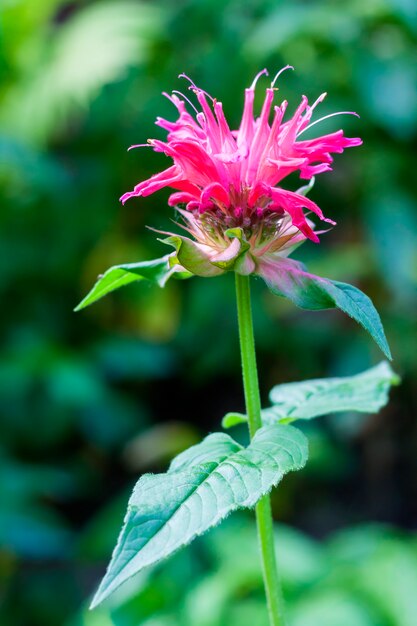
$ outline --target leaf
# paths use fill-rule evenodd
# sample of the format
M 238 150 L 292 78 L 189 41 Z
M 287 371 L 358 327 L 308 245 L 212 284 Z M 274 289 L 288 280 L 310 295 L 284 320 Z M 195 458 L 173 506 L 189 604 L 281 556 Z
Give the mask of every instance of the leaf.
M 237 412 L 229 412 L 222 418 L 222 427 L 227 429 L 240 424 L 247 422 L 247 418 L 246 414 L 241 413 Z
M 271 291 L 276 295 L 288 298 L 301 308 L 312 310 L 317 310 L 333 308 L 338 308 L 347 314 L 360 324 L 368 331 L 387 358 L 392 359 L 390 351 L 379 315 L 370 298 L 358 289 L 348 284 L 316 276 L 307 272 L 302 264 L 291 259 L 281 258 L 277 260 L 265 259 L 259 264 L 258 273 L 265 281 Z
M 289 383 L 275 386 L 270 393 L 270 398 L 275 413 L 285 417 L 292 417 L 308 419 L 332 413 L 346 411 L 355 411 L 367 413 L 377 413 L 388 401 L 388 393 L 391 385 L 399 385 L 400 379 L 391 368 L 388 362 L 384 361 L 376 366 L 354 376 L 309 380 L 298 383 Z
M 109 268 L 104 274 L 100 276 L 91 290 L 87 295 L 74 310 L 77 312 L 95 302 L 109 293 L 123 286 L 136 281 L 148 280 L 163 287 L 171 276 L 180 270 L 179 266 L 170 267 L 169 259 L 170 255 L 167 255 L 159 259 L 148 261 L 120 265 Z
M 222 520 L 231 512 L 242 507 L 251 507 L 276 484 L 280 481 L 285 473 L 302 468 L 307 461 L 307 440 L 300 430 L 290 426 L 274 425 L 260 429 L 248 447 L 244 448 L 226 434 L 218 433 L 210 435 L 199 444 L 190 448 L 175 458 L 166 474 L 144 475 L 138 482 L 130 499 L 123 527 L 106 574 L 93 600 L 91 607 L 96 606 L 124 582 L 144 568 L 168 556 Z
M 273 406 L 262 411 L 262 420 L 264 424 L 271 424 L 285 420 L 309 419 L 333 413 L 347 411 L 354 411 L 368 413 L 375 413 L 388 403 L 388 393 L 391 385 L 396 385 L 400 384 L 400 379 L 391 368 L 388 362 L 384 361 L 378 365 L 354 376 L 311 380 L 282 384 L 274 387 L 270 393 L 270 399 Z M 248 421 L 246 415 L 235 413 L 228 413 L 223 419 L 222 425 L 226 428 Z

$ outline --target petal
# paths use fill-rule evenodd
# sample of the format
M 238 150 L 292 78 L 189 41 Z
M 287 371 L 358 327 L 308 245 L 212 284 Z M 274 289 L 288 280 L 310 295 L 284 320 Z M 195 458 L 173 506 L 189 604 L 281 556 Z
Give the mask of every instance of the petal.
M 137 196 L 145 196 L 153 193 L 166 186 L 170 186 L 181 179 L 183 177 L 179 168 L 174 165 L 167 169 L 136 185 L 133 191 L 123 194 L 120 199 L 123 204 L 132 197 Z
M 325 218 L 320 208 L 314 202 L 302 195 L 279 188 L 270 188 L 269 193 L 274 203 L 269 207 L 273 209 L 278 208 L 284 209 L 291 217 L 292 222 L 304 235 L 316 243 L 319 242 L 319 238 L 313 231 L 309 225 L 303 211 L 304 208 L 313 212 L 322 220 L 332 224 L 336 224 L 331 219 Z
M 227 207 L 230 205 L 230 200 L 229 195 L 224 187 L 220 183 L 214 182 L 205 187 L 201 193 L 200 202 L 204 205 L 213 199 L 219 202 Z
M 168 203 L 169 206 L 176 206 L 177 204 L 184 203 L 188 203 L 195 200 L 196 196 L 188 192 L 179 192 L 172 194 L 169 196 Z
M 253 139 L 251 143 L 246 172 L 246 180 L 249 184 L 253 182 L 256 176 L 262 154 L 270 132 L 269 119 L 270 112 L 275 93 L 275 89 L 266 89 L 266 94 L 262 109 L 261 114 L 256 123 L 256 130 Z
M 136 196 L 140 196 L 144 197 L 152 194 L 162 188 L 169 186 L 182 191 L 186 191 L 194 195 L 193 192 L 198 189 L 185 179 L 183 174 L 179 168 L 174 165 L 167 169 L 136 185 L 133 191 L 123 194 L 120 199 L 123 204 L 129 199 Z
M 192 183 L 199 186 L 204 187 L 213 182 L 223 183 L 228 184 L 228 175 L 225 166 L 212 158 L 203 145 L 193 141 L 172 141 L 167 147 L 165 153 L 170 155 L 181 169 L 183 173 L 183 177 L 187 179 Z
M 254 89 L 245 89 L 245 97 L 244 108 L 241 123 L 239 129 L 237 133 L 237 145 L 240 146 L 244 144 L 249 145 L 252 141 L 254 133 L 255 127 L 255 122 L 253 113 L 254 93 Z

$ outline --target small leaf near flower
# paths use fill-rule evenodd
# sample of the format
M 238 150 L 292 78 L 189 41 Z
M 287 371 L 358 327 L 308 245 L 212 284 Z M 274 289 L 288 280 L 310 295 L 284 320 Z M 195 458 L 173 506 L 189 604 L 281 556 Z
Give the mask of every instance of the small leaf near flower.
M 147 280 L 162 287 L 164 287 L 168 279 L 175 273 L 181 273 L 181 269 L 178 265 L 172 268 L 169 262 L 170 254 L 159 259 L 148 261 L 120 265 L 109 268 L 104 274 L 100 276 L 91 290 L 87 295 L 74 310 L 77 312 L 90 305 L 109 293 L 125 285 L 138 281 Z
M 277 424 L 259 430 L 248 447 L 244 448 L 225 433 L 212 433 L 199 444 L 190 448 L 174 459 L 167 473 L 141 476 L 130 499 L 123 527 L 106 574 L 92 602 L 92 607 L 99 604 L 124 582 L 144 568 L 170 555 L 179 548 L 188 544 L 196 537 L 215 525 L 238 508 L 251 507 L 290 471 L 301 469 L 307 461 L 308 445 L 304 434 L 294 427 Z
M 265 281 L 270 290 L 276 295 L 287 298 L 303 309 L 316 310 L 338 308 L 346 313 L 367 330 L 385 355 L 391 360 L 391 354 L 379 315 L 369 297 L 357 288 L 345 283 L 316 276 L 307 272 L 302 264 L 290 259 L 278 259 L 274 260 L 263 258 L 259 265 L 258 273 Z

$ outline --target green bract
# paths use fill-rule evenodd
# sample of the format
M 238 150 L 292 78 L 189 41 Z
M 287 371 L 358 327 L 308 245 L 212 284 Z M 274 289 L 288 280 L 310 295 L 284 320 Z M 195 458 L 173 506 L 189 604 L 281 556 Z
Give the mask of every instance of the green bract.
M 386 356 L 391 359 L 391 354 L 379 315 L 370 298 L 357 288 L 345 283 L 316 276 L 308 273 L 302 264 L 291 259 L 282 259 L 278 262 L 263 261 L 260 268 L 259 273 L 264 279 L 271 291 L 279 296 L 288 298 L 301 308 L 315 310 L 338 308 L 350 316 L 367 330 Z
M 299 430 L 291 426 L 275 425 L 265 427 L 258 431 L 248 447 L 244 448 L 227 434 L 217 433 L 208 436 L 199 444 L 187 450 L 174 459 L 167 473 L 154 475 L 148 474 L 141 477 L 133 491 L 119 539 L 106 574 L 92 602 L 92 606 L 96 606 L 124 582 L 142 569 L 168 556 L 222 520 L 231 512 L 243 507 L 251 507 L 290 471 L 301 469 L 307 461 L 308 451 L 306 438 Z
M 162 258 L 150 261 L 118 265 L 110 268 L 102 275 L 98 277 L 97 281 L 91 290 L 75 309 L 75 311 L 79 311 L 100 299 L 109 293 L 121 287 L 131 283 L 147 280 L 162 287 L 164 287 L 168 279 L 174 274 L 180 275 L 180 277 L 184 277 L 189 274 L 183 271 L 178 265 L 172 267 L 170 264 L 170 255 L 167 255 Z
M 204 246 L 183 235 L 173 235 L 161 241 L 175 248 L 175 252 L 155 260 L 114 266 L 105 272 L 98 280 L 90 292 L 74 310 L 79 311 L 112 291 L 133 282 L 147 280 L 163 288 L 169 278 L 174 275 L 178 278 L 190 277 L 194 275 L 204 277 L 214 277 L 228 271 L 234 271 L 244 275 L 253 273 L 261 277 L 274 294 L 289 299 L 302 309 L 315 310 L 338 308 L 350 316 L 367 330 L 385 355 L 391 360 L 391 354 L 379 315 L 369 297 L 357 288 L 345 283 L 316 276 L 307 272 L 302 264 L 294 260 L 267 254 L 259 259 L 253 254 L 241 228 L 234 228 L 225 232 L 225 246 L 215 254 Z

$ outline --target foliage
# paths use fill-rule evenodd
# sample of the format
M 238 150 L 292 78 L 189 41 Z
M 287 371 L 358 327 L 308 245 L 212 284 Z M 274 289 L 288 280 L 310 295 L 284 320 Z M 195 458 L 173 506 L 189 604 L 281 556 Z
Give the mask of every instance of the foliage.
M 394 373 L 388 362 L 384 362 L 362 373 L 349 377 L 310 380 L 277 385 L 271 391 L 269 395 L 272 406 L 262 411 L 262 420 L 264 424 L 273 424 L 279 422 L 289 423 L 298 419 L 309 419 L 338 412 L 355 411 L 366 413 L 377 413 L 388 401 L 388 393 L 391 385 L 397 385 L 400 381 L 399 377 Z M 225 429 L 247 421 L 247 416 L 239 413 L 228 413 L 223 419 L 222 424 Z
M 318 543 L 299 531 L 280 525 L 275 529 L 285 595 L 288 601 L 290 623 L 296 626 L 315 624 L 373 626 L 385 625 L 412 626 L 416 608 L 415 594 L 405 592 L 415 584 L 417 573 L 416 538 L 383 525 L 361 525 L 335 533 L 325 542 Z M 92 613 L 85 609 L 65 626 L 105 626 L 109 623 L 119 626 L 181 625 L 224 626 L 231 624 L 252 624 L 267 625 L 267 617 L 263 597 L 262 574 L 259 566 L 256 533 L 252 519 L 242 514 L 232 517 L 205 537 L 201 538 L 190 549 L 181 552 L 140 578 L 133 579 L 130 587 L 125 587 Z
M 143 280 L 147 280 L 159 286 L 164 286 L 166 282 L 175 271 L 169 264 L 169 257 L 168 256 L 155 260 L 121 265 L 110 268 L 102 275 L 99 276 L 97 282 L 89 293 L 75 309 L 75 311 L 81 310 L 114 290 L 131 283 Z
M 95 596 L 92 606 L 96 606 L 123 583 L 146 567 L 166 557 L 224 519 L 228 514 L 237 509 L 251 507 L 289 472 L 303 468 L 307 459 L 307 441 L 300 431 L 292 427 L 273 425 L 259 430 L 248 447 L 244 448 L 227 435 L 220 433 L 211 434 L 200 443 L 188 449 L 173 460 L 166 474 L 144 475 L 138 482 L 129 501 L 126 517 L 107 572 Z
M 298 103 L 301 90 L 313 97 L 328 89 L 329 110 L 357 110 L 362 116 L 347 129 L 364 137 L 364 145 L 330 176 L 323 176 L 310 195 L 340 225 L 322 237 L 320 255 L 312 243 L 300 252 L 313 273 L 359 285 L 372 299 L 381 314 L 403 384 L 382 416 L 359 427 L 353 412 L 328 418 L 323 425 L 305 424 L 311 443 L 311 460 L 302 479 L 291 475 L 276 504 L 275 515 L 322 537 L 341 523 L 378 519 L 409 527 L 415 518 L 415 430 L 416 236 L 417 231 L 414 148 L 417 129 L 416 68 L 417 22 L 413 3 L 383 0 L 337 3 L 327 0 L 280 2 L 198 0 L 143 2 L 37 0 L 5 0 L 0 7 L 0 232 L 3 359 L 0 364 L 1 461 L 0 530 L 1 623 L 5 626 L 54 626 L 68 622 L 126 623 L 129 609 L 133 622 L 178 621 L 164 603 L 178 594 L 177 612 L 193 605 L 222 613 L 221 593 L 233 595 L 224 623 L 258 623 L 260 593 L 246 597 L 247 581 L 228 592 L 231 576 L 214 577 L 220 555 L 211 557 L 213 582 L 197 550 L 215 545 L 214 534 L 173 558 L 183 567 L 152 574 L 135 609 L 120 608 L 118 617 L 81 616 L 71 619 L 104 570 L 122 514 L 121 494 L 139 471 L 166 470 L 166 449 L 173 455 L 208 431 L 232 405 L 241 410 L 233 288 L 228 276 L 211 281 L 170 281 L 164 291 L 144 284 L 118 292 L 76 317 L 71 311 L 104 267 L 162 256 L 167 250 L 144 229 L 146 224 L 164 231 L 173 229 L 163 195 L 121 208 L 116 198 L 162 163 L 150 152 L 124 152 L 129 144 L 145 142 L 157 108 L 173 114 L 160 92 L 173 87 L 180 70 L 190 74 L 209 91 L 216 91 L 236 124 L 235 98 L 262 66 L 274 70 L 290 62 L 296 69 L 282 86 L 282 97 Z M 260 280 L 256 287 L 255 319 L 263 393 L 280 382 L 323 376 L 341 376 L 368 368 L 379 357 L 362 332 L 339 315 L 298 311 L 269 294 Z M 408 626 L 416 610 L 404 579 L 412 581 L 414 542 L 383 528 L 353 536 L 341 535 L 339 556 L 331 557 L 331 545 L 311 547 L 335 564 L 324 593 L 314 588 L 304 610 L 315 616 L 344 604 L 349 624 L 364 621 L 363 611 L 378 625 Z M 103 503 L 118 511 L 106 515 L 101 532 L 86 538 Z M 181 409 L 199 397 L 203 399 L 194 415 Z M 144 459 L 152 441 L 153 461 Z M 221 544 L 231 546 L 233 530 Z M 103 544 L 94 554 L 93 537 Z M 332 119 L 321 128 L 334 131 Z

